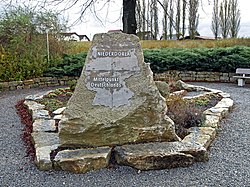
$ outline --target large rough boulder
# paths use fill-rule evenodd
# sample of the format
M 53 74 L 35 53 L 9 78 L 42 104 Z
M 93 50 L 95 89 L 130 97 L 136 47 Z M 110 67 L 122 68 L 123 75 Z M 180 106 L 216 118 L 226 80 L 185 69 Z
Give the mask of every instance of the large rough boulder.
M 178 141 L 179 139 L 174 130 L 174 125 L 171 119 L 166 115 L 167 107 L 164 99 L 157 88 L 154 81 L 152 72 L 148 64 L 144 63 L 143 53 L 137 36 L 120 33 L 95 34 L 93 42 L 88 54 L 81 76 L 78 81 L 75 91 L 68 103 L 65 111 L 59 125 L 59 131 L 60 143 L 64 146 L 80 146 L 94 147 L 110 145 L 121 145 L 130 143 L 168 141 Z

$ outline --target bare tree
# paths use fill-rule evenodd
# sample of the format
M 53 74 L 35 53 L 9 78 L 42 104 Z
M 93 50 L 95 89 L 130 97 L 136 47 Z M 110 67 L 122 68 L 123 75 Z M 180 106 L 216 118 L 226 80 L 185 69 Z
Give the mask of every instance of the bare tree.
M 183 0 L 182 5 L 182 36 L 184 39 L 186 27 L 185 23 L 186 21 L 186 14 L 187 0 Z
M 189 19 L 188 17 L 189 23 L 189 34 L 191 39 L 195 39 L 194 38 L 197 33 L 198 23 L 199 17 L 198 10 L 199 4 L 199 0 L 189 0 Z
M 151 31 L 153 35 L 155 40 L 157 39 L 157 36 L 159 32 L 158 16 L 158 13 L 157 0 L 152 0 L 151 9 L 152 10 L 151 17 L 151 22 L 152 24 Z
M 175 26 L 176 30 L 176 34 L 178 40 L 180 38 L 181 30 L 181 0 L 177 0 L 176 7 L 176 28 Z
M 174 5 L 173 0 L 170 0 L 169 5 L 169 27 L 168 25 L 169 31 L 169 39 L 172 39 L 173 38 L 173 34 L 174 22 L 173 23 L 174 17 L 174 6 L 173 8 Z
M 213 10 L 212 19 L 212 24 L 211 29 L 216 39 L 218 38 L 219 34 L 219 30 L 220 26 L 219 21 L 219 4 L 218 0 L 214 0 Z
M 227 38 L 229 33 L 230 25 L 230 18 L 229 20 L 230 12 L 230 5 L 228 1 L 229 0 L 225 0 L 221 3 L 220 8 L 220 31 L 223 38 Z
M 229 16 L 230 22 L 230 27 L 229 34 L 231 38 L 237 38 L 240 27 L 240 11 L 238 7 L 238 0 L 230 0 L 229 5 L 230 3 L 230 18 Z
M 162 19 L 163 27 L 163 36 L 162 36 L 166 41 L 168 38 L 168 16 L 167 11 L 164 11 L 163 16 L 163 21 Z M 164 0 L 163 4 L 164 10 L 168 10 L 169 0 Z
M 123 23 L 123 32 L 130 34 L 136 34 L 136 28 L 137 30 L 136 23 L 135 11 L 136 5 L 136 0 L 123 0 L 123 19 L 122 17 Z

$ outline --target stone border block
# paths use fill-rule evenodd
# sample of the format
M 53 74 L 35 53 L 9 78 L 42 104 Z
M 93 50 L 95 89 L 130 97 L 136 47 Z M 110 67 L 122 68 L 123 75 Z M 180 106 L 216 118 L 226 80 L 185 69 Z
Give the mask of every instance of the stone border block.
M 67 150 L 61 151 L 58 153 L 53 161 L 56 169 L 68 171 L 76 173 L 85 173 L 89 171 L 101 169 L 101 168 L 105 168 L 108 166 L 111 154 L 111 148 L 109 147 L 99 147 L 97 148 L 87 149 L 71 150 Z
M 36 119 L 33 124 L 33 132 L 49 132 L 54 131 L 54 132 L 56 131 L 55 120 L 38 119 L 37 119 Z
M 182 141 L 183 142 L 189 142 L 193 144 L 197 144 L 200 145 L 206 149 L 208 149 L 208 148 L 214 139 L 215 139 L 216 135 L 216 129 L 211 127 L 194 127 L 190 128 L 190 134 L 185 137 Z
M 50 146 L 40 147 L 36 148 L 36 152 L 35 163 L 37 167 L 41 170 L 52 170 L 53 168 L 53 164 L 51 160 L 51 156 L 50 156 L 52 152 L 52 151 L 56 150 L 59 146 L 59 144 L 55 144 L 57 145 Z
M 163 169 L 170 168 L 181 167 L 185 167 L 191 165 L 196 161 L 208 161 L 208 155 L 206 149 L 198 144 L 192 144 L 188 142 L 156 142 L 154 143 L 149 143 L 132 145 L 128 145 L 118 146 L 114 149 L 116 161 L 121 165 L 127 165 L 135 168 L 141 170 Z

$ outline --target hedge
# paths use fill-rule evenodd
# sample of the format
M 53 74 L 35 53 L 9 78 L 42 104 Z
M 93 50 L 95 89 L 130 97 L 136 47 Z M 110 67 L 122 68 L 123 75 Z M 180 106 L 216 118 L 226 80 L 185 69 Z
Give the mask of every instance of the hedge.
M 48 69 L 48 70 L 44 72 L 44 76 L 54 77 L 71 76 L 80 76 L 87 54 L 86 52 L 82 53 L 73 55 L 69 55 L 65 54 L 63 57 L 63 60 L 57 65 Z
M 235 69 L 239 67 L 246 68 L 250 68 L 250 47 L 236 46 L 237 47 L 221 48 L 206 48 L 184 49 L 172 49 L 174 48 L 156 49 L 144 50 L 145 62 L 150 63 L 152 71 L 155 73 L 160 73 L 168 70 L 191 71 L 196 71 L 203 72 L 201 71 L 216 72 L 223 72 L 227 73 L 231 72 L 235 72 Z
M 173 48 L 151 49 L 144 49 L 144 58 L 145 62 L 150 63 L 152 71 L 155 73 L 160 73 L 168 70 L 191 71 L 196 71 L 200 72 L 204 71 L 213 72 L 224 72 L 226 73 L 235 72 L 235 69 L 239 67 L 246 68 L 250 68 L 250 47 L 240 46 L 235 47 L 221 48 L 207 48 L 179 49 Z M 3 63 L 3 57 L 0 62 L 0 81 L 5 81 L 12 77 L 11 81 L 12 79 L 21 80 L 29 78 L 33 78 L 32 76 L 50 76 L 54 77 L 71 76 L 80 76 L 87 54 L 86 52 L 78 54 L 72 55 L 64 55 L 62 60 L 56 65 L 48 68 L 42 63 L 34 63 L 34 64 L 30 63 L 31 68 L 27 68 L 28 64 L 25 65 L 21 70 L 19 66 L 21 63 L 13 63 L 14 61 L 7 66 Z M 32 72 L 28 72 L 26 71 L 32 69 Z M 34 68 L 39 66 L 39 69 Z M 39 65 L 33 66 L 36 64 L 40 64 Z

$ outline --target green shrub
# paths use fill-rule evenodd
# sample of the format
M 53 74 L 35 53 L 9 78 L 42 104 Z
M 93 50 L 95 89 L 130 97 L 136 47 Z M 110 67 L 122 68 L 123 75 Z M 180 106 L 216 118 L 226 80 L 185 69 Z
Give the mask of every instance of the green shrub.
M 192 71 L 198 71 L 221 72 L 235 72 L 236 67 L 250 67 L 250 47 L 236 46 L 237 47 L 221 48 L 206 48 L 184 49 L 167 48 L 163 49 L 150 49 L 144 50 L 144 54 L 145 62 L 150 63 L 152 71 L 155 73 L 160 73 L 169 70 Z
M 235 72 L 235 69 L 239 67 L 246 68 L 250 68 L 250 47 L 236 46 L 237 47 L 219 48 L 195 48 L 191 49 L 177 48 L 148 49 L 144 50 L 144 56 L 145 62 L 150 63 L 152 71 L 155 73 L 159 73 L 170 70 L 189 71 L 227 72 Z M 33 53 L 28 56 L 17 56 L 5 54 L 1 54 L 0 59 L 0 81 L 22 80 L 24 79 L 36 77 L 43 75 L 44 76 L 60 77 L 65 76 L 80 76 L 87 54 L 86 52 L 73 55 L 64 55 L 62 60 L 51 60 L 49 64 L 46 61 L 45 57 L 33 52 Z
M 33 55 L 29 56 L 24 56 L 13 54 L 5 53 L 0 55 L 0 81 L 10 81 L 19 80 L 30 79 L 30 78 L 42 76 L 43 71 L 46 69 L 47 63 L 42 57 Z
M 44 76 L 60 77 L 67 76 L 80 76 L 87 54 L 85 51 L 84 53 L 82 53 L 74 55 L 64 55 L 62 61 L 58 64 L 55 66 L 48 68 L 46 72 L 45 70 Z

